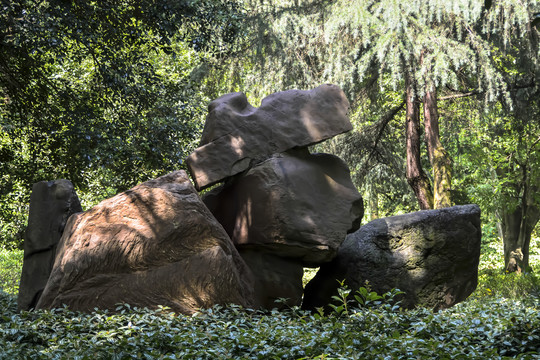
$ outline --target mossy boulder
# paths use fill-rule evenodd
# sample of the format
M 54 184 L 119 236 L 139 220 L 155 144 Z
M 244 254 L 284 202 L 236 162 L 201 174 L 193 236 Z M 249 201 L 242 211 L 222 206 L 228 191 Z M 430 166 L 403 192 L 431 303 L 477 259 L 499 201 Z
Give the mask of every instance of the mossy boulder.
M 363 226 L 353 234 L 349 234 L 339 250 L 336 258 L 331 262 L 323 265 L 313 280 L 306 286 L 303 307 L 309 309 L 327 305 L 331 300 L 331 296 L 337 293 L 338 282 L 343 280 L 353 290 L 365 285 L 367 280 L 372 290 L 378 293 L 384 293 L 396 287 L 405 292 L 402 299 L 402 305 L 408 309 L 419 305 L 435 309 L 447 308 L 467 298 L 477 286 L 481 239 L 480 210 L 477 205 L 464 205 L 435 210 L 427 210 L 375 220 Z

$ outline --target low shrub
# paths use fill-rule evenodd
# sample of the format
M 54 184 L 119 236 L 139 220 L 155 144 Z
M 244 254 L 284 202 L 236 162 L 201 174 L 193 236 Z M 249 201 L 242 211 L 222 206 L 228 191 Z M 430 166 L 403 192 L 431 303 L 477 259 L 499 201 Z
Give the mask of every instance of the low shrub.
M 435 312 L 427 309 L 403 310 L 393 303 L 393 293 L 378 295 L 366 287 L 354 294 L 344 287 L 338 297 L 346 306 L 337 306 L 331 314 L 305 312 L 297 308 L 280 311 L 255 311 L 234 306 L 220 307 L 202 310 L 192 316 L 176 315 L 165 308 L 154 310 L 132 308 L 127 305 L 119 305 L 116 313 L 101 311 L 85 314 L 62 309 L 47 311 L 17 312 L 16 300 L 17 286 L 22 264 L 22 251 L 0 250 L 1 288 L 0 299 L 0 359 L 265 359 L 535 359 L 540 358 L 540 301 L 533 291 L 539 288 L 536 274 L 503 274 L 500 266 L 484 255 L 481 261 L 478 290 L 466 301 L 446 310 Z M 307 279 L 314 274 L 307 271 Z
M 117 315 L 100 310 L 90 314 L 75 313 L 65 309 L 16 313 L 12 297 L 4 293 L 0 297 L 2 312 L 0 319 L 0 359 L 34 358 L 49 359 L 292 359 L 399 359 L 423 358 L 444 359 L 500 359 L 511 357 L 527 359 L 538 355 L 540 350 L 540 304 L 500 299 L 467 302 L 445 311 L 435 312 L 425 309 L 402 311 L 388 307 L 356 308 L 347 316 L 320 316 L 302 311 L 296 308 L 286 311 L 254 311 L 233 306 L 212 308 L 201 311 L 192 316 L 174 315 L 165 309 L 149 310 L 119 306 Z

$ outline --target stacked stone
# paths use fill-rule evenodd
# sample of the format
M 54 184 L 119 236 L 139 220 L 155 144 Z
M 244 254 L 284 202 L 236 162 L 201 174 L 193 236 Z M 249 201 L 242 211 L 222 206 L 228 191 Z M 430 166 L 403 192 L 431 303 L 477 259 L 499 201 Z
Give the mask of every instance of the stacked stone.
M 309 91 L 291 90 L 273 94 L 263 100 L 259 108 L 251 107 L 243 93 L 227 94 L 211 103 L 200 146 L 186 161 L 197 189 L 201 190 L 218 182 L 226 182 L 204 195 L 202 200 L 222 225 L 252 271 L 255 279 L 255 307 L 274 308 L 278 298 L 288 299 L 286 305 L 300 305 L 303 293 L 302 278 L 304 267 L 317 267 L 333 258 L 347 233 L 357 230 L 363 213 L 362 198 L 351 181 L 349 169 L 340 158 L 327 154 L 310 154 L 307 147 L 352 129 L 348 116 L 349 104 L 342 90 L 333 85 L 324 85 Z
M 68 198 L 53 212 L 45 208 L 55 208 L 54 198 L 43 204 L 36 198 L 41 197 L 43 184 L 37 184 L 32 194 L 29 233 L 25 244 L 38 250 L 26 251 L 19 301 L 21 308 L 53 308 L 67 305 L 71 310 L 90 311 L 96 308 L 114 310 L 120 302 L 134 306 L 154 308 L 162 304 L 179 313 L 189 313 L 218 304 L 232 303 L 255 308 L 273 308 L 277 298 L 289 298 L 289 305 L 299 305 L 302 298 L 303 266 L 318 266 L 334 257 L 347 232 L 356 230 L 363 212 L 361 197 L 352 184 L 347 166 L 337 157 L 326 154 L 310 154 L 306 147 L 353 128 L 347 117 L 349 105 L 342 91 L 334 85 L 324 85 L 310 91 L 292 90 L 274 94 L 264 99 L 259 109 L 251 107 L 243 93 L 228 94 L 211 103 L 200 147 L 186 160 L 195 183 L 194 188 L 185 171 L 178 171 L 144 183 L 104 201 L 84 213 Z M 61 194 L 57 189 L 64 182 L 47 183 L 49 191 L 62 199 L 73 192 L 72 186 Z M 219 182 L 226 183 L 205 195 L 204 203 L 196 192 Z M 47 258 L 36 265 L 29 260 L 32 252 Z M 39 279 L 33 269 L 39 264 Z M 40 226 L 33 218 L 45 220 Z
M 195 184 L 194 188 L 185 171 L 177 171 L 139 185 L 102 202 L 83 213 L 71 183 L 65 180 L 35 184 L 32 194 L 19 301 L 19 309 L 67 307 L 73 310 L 90 311 L 96 308 L 114 310 L 119 303 L 152 308 L 167 306 L 176 312 L 189 314 L 216 304 L 236 304 L 252 308 L 275 308 L 278 298 L 288 299 L 281 306 L 303 305 L 306 310 L 327 305 L 337 292 L 338 280 L 343 280 L 354 290 L 369 281 L 372 290 L 382 293 L 393 288 L 405 290 L 401 303 L 408 308 L 420 305 L 443 309 L 465 299 L 476 287 L 481 235 L 479 207 L 473 205 L 426 211 L 375 220 L 359 229 L 363 208 L 362 198 L 351 181 L 349 168 L 335 155 L 310 153 L 307 147 L 352 129 L 348 117 L 349 103 L 340 89 L 332 85 L 324 85 L 309 91 L 291 90 L 273 94 L 263 100 L 259 108 L 251 107 L 243 93 L 228 94 L 211 102 L 200 146 L 186 160 Z M 302 285 L 303 267 L 322 268 L 304 290 Z M 205 193 L 202 200 L 197 192 L 221 182 L 222 184 Z

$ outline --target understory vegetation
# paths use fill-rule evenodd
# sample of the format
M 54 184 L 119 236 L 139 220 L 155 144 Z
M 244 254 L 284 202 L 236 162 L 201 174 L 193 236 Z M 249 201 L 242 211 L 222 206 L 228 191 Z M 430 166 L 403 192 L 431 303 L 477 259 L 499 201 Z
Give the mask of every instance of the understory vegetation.
M 507 358 L 534 359 L 540 357 L 540 278 L 535 273 L 505 274 L 500 253 L 500 238 L 484 236 L 477 289 L 467 300 L 450 309 L 436 312 L 428 309 L 403 310 L 389 297 L 384 301 L 374 301 L 361 308 L 352 306 L 326 315 L 304 312 L 296 308 L 280 311 L 258 311 L 232 306 L 204 309 L 191 316 L 173 314 L 165 308 L 154 310 L 131 308 L 127 305 L 119 305 L 115 314 L 99 310 L 89 314 L 72 312 L 67 309 L 48 311 L 17 312 L 16 300 L 18 280 L 22 266 L 22 252 L 1 250 L 1 279 L 0 304 L 2 311 L 0 318 L 0 359 L 290 359 L 503 359 Z M 531 257 L 533 269 L 540 272 L 540 253 L 534 252 Z M 540 239 L 534 238 L 534 249 L 540 248 Z M 306 279 L 314 275 L 314 271 L 307 270 Z

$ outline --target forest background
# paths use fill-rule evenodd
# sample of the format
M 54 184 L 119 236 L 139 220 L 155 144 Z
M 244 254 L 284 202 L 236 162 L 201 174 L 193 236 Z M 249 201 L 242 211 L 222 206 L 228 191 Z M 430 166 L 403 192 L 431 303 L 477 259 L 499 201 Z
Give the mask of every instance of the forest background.
M 39 181 L 66 178 L 73 182 L 85 208 L 141 182 L 186 166 L 182 161 L 197 145 L 209 101 L 231 91 L 244 91 L 253 105 L 258 106 L 262 98 L 274 92 L 293 88 L 310 89 L 327 82 L 342 86 L 351 103 L 352 132 L 314 147 L 315 151 L 332 152 L 347 160 L 355 183 L 365 200 L 367 220 L 422 209 L 472 203 L 480 204 L 485 233 L 503 239 L 506 272 L 529 272 L 530 241 L 540 217 L 540 78 L 539 49 L 540 3 L 534 0 L 474 1 L 411 1 L 249 0 L 149 1 L 2 1 L 0 17 L 0 243 L 6 249 L 22 247 L 32 184 Z

